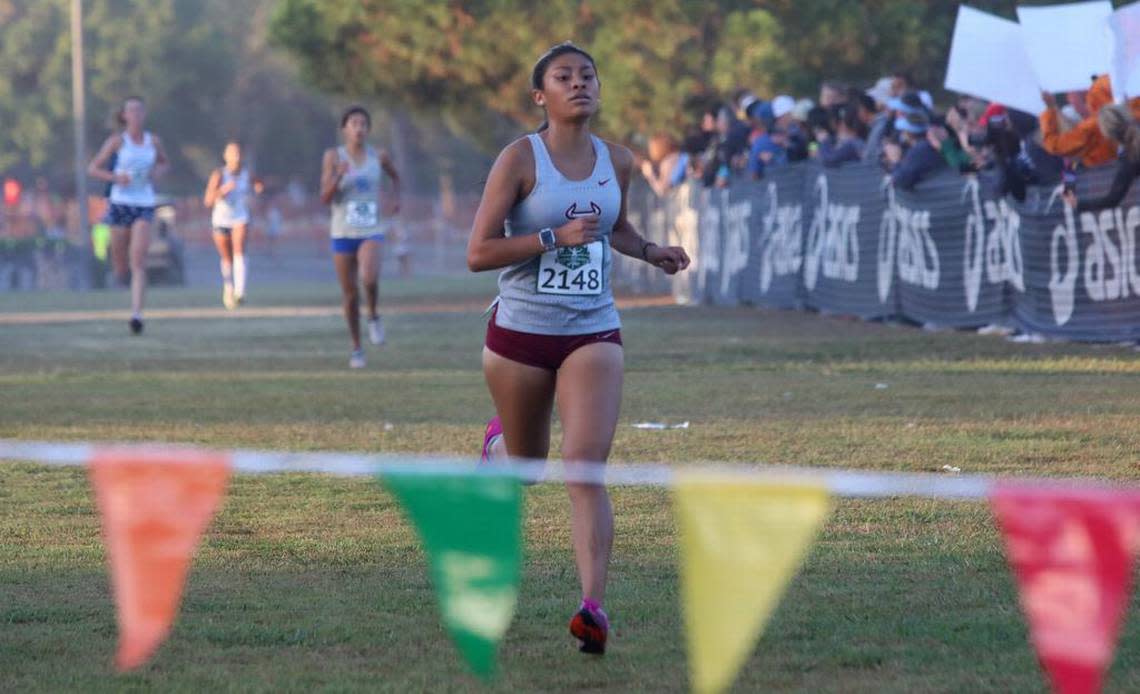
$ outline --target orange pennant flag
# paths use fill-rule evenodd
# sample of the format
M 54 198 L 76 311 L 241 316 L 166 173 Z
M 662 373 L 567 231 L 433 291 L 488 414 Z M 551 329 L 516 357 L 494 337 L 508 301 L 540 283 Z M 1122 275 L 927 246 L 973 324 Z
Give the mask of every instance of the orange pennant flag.
M 110 566 L 120 634 L 116 665 L 121 672 L 141 666 L 167 637 L 176 616 L 190 562 L 201 537 L 220 504 L 231 471 L 228 455 L 163 449 L 152 451 L 106 449 L 95 452 L 88 471 L 96 494 Z

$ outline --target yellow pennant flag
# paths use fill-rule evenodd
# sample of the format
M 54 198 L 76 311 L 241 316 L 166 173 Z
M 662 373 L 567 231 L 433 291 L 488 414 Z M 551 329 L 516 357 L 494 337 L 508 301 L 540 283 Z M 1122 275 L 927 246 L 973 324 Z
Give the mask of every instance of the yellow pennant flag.
M 820 487 L 752 482 L 738 477 L 698 473 L 678 475 L 675 492 L 681 556 L 681 578 L 691 683 L 696 692 L 726 691 L 754 646 L 791 577 L 798 568 L 830 509 L 827 491 Z

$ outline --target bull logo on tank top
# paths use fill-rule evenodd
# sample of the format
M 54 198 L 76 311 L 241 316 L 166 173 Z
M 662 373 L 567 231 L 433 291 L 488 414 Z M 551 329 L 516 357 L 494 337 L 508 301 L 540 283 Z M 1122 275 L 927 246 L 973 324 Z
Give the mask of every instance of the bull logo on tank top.
M 593 215 L 598 216 L 602 214 L 601 207 L 591 200 L 588 210 L 580 210 L 576 201 L 566 210 L 565 215 L 567 219 L 573 219 L 577 217 L 581 217 Z
M 574 271 L 589 264 L 591 259 L 589 246 L 564 247 L 557 250 L 556 263 Z M 600 216 L 602 211 L 599 205 L 591 200 L 588 209 L 580 209 L 575 201 L 565 212 L 566 219 L 573 219 L 577 217 L 594 216 Z

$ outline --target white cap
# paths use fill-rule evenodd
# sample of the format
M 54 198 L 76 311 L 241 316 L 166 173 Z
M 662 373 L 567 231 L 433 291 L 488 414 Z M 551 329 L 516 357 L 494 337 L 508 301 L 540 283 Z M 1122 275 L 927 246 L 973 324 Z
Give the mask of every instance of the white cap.
M 880 79 L 869 89 L 865 92 L 874 99 L 879 104 L 885 105 L 891 99 L 891 89 L 893 81 L 892 77 L 887 76 Z
M 787 114 L 792 112 L 796 105 L 794 98 L 787 95 L 778 95 L 773 99 L 771 105 L 774 118 L 779 118 Z
M 815 103 L 810 99 L 804 98 L 797 101 L 793 110 L 793 116 L 795 120 L 802 121 L 806 121 L 809 112 L 815 107 Z

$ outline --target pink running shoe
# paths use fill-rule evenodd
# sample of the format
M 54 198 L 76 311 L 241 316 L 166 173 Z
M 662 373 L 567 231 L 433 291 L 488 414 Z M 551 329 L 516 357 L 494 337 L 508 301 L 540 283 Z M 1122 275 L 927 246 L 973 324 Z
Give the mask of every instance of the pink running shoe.
M 502 436 L 503 432 L 502 426 L 500 418 L 496 415 L 489 420 L 486 426 L 481 458 L 480 465 L 486 465 L 490 464 L 490 449 L 496 438 Z
M 583 600 L 578 612 L 572 617 L 569 627 L 570 632 L 580 643 L 579 650 L 584 653 L 602 655 L 605 651 L 609 628 L 608 618 L 602 607 L 592 600 Z

